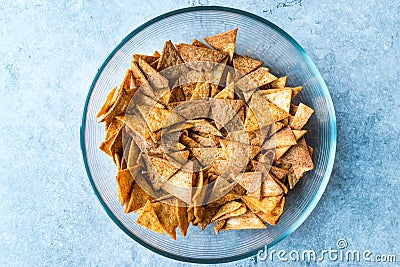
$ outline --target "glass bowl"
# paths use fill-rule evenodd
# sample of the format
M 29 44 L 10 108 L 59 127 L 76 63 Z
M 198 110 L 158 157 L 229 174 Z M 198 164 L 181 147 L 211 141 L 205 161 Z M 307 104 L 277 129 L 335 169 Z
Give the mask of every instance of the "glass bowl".
M 284 31 L 267 20 L 247 12 L 230 8 L 210 6 L 180 9 L 159 16 L 145 23 L 133 31 L 115 48 L 102 65 L 94 79 L 89 91 L 83 114 L 81 130 L 81 147 L 88 176 L 95 193 L 109 216 L 123 231 L 140 244 L 164 256 L 183 261 L 199 263 L 217 263 L 238 260 L 255 254 L 266 246 L 271 247 L 292 233 L 308 216 L 314 208 L 322 195 L 329 180 L 334 160 L 336 145 L 336 123 L 334 109 L 329 92 L 318 70 L 300 45 Z M 111 159 L 97 148 L 105 135 L 104 126 L 97 123 L 96 114 L 109 91 L 121 81 L 130 63 L 132 53 L 150 54 L 155 50 L 161 51 L 164 41 L 171 39 L 173 43 L 187 42 L 231 29 L 238 27 L 236 52 L 253 56 L 261 60 L 270 68 L 272 73 L 279 76 L 288 75 L 288 86 L 302 85 L 303 89 L 295 99 L 313 108 L 315 112 L 305 129 L 309 130 L 306 140 L 314 148 L 313 157 L 315 169 L 305 175 L 288 195 L 284 213 L 276 226 L 269 226 L 264 230 L 223 231 L 219 235 L 215 235 L 211 226 L 202 231 L 197 227 L 190 226 L 186 237 L 178 236 L 176 242 L 167 235 L 160 235 L 149 231 L 135 223 L 137 216 L 133 213 L 125 214 L 117 199 L 115 177 L 116 168 Z

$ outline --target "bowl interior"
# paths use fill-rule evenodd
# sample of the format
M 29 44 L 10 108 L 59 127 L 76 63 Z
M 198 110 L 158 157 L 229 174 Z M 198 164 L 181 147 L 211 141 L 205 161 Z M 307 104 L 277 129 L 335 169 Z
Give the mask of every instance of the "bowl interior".
M 143 245 L 163 255 L 180 260 L 195 262 L 221 262 L 239 259 L 253 254 L 267 245 L 272 246 L 294 231 L 306 218 L 319 200 L 329 179 L 334 157 L 336 140 L 336 125 L 333 107 L 329 93 L 317 69 L 299 45 L 289 36 L 273 24 L 257 16 L 238 10 L 216 7 L 202 7 L 185 9 L 171 12 L 149 21 L 128 35 L 106 60 L 93 82 L 84 111 L 81 140 L 84 159 L 90 180 L 100 201 L 114 222 L 130 236 Z M 112 88 L 120 83 L 134 53 L 151 54 L 155 50 L 161 51 L 164 41 L 170 39 L 174 43 L 185 42 L 190 43 L 193 38 L 200 38 L 224 31 L 238 27 L 236 52 L 249 55 L 261 60 L 270 68 L 272 73 L 279 76 L 288 75 L 288 86 L 302 85 L 304 87 L 294 102 L 302 102 L 315 109 L 315 114 L 305 128 L 310 131 L 306 137 L 308 144 L 314 148 L 313 157 L 315 169 L 304 176 L 293 190 L 289 192 L 284 213 L 277 225 L 263 230 L 233 231 L 221 232 L 217 237 L 210 226 L 203 231 L 191 226 L 186 237 L 178 236 L 176 241 L 172 240 L 166 235 L 158 235 L 143 228 L 135 223 L 137 216 L 133 214 L 125 214 L 116 197 L 115 167 L 111 159 L 97 149 L 105 134 L 104 125 L 98 124 L 95 116 L 107 94 Z

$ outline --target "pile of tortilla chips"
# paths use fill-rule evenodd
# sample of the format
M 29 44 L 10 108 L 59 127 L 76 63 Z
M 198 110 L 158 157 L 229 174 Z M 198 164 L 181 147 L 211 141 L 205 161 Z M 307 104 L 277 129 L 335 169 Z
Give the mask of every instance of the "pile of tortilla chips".
M 213 222 L 215 232 L 226 230 L 265 229 L 267 224 L 275 225 L 283 213 L 288 190 L 293 188 L 306 171 L 313 170 L 312 148 L 306 144 L 304 126 L 315 111 L 301 102 L 298 106 L 292 104 L 292 100 L 303 87 L 286 87 L 287 76 L 277 78 L 258 60 L 235 53 L 237 29 L 204 38 L 205 43 L 195 39 L 191 44 L 174 44 L 170 41 L 165 42 L 161 54 L 156 51 L 153 55 L 134 54 L 132 60 L 121 85 L 111 90 L 97 115 L 100 121 L 105 123 L 106 137 L 99 148 L 112 158 L 117 168 L 116 182 L 118 199 L 126 213 L 138 212 L 137 224 L 160 234 L 166 233 L 175 240 L 177 227 L 185 237 L 190 223 L 203 229 Z M 216 107 L 221 103 L 229 106 L 242 121 L 249 141 L 247 145 L 250 152 L 245 159 L 245 167 L 237 177 L 232 177 L 237 183 L 212 202 L 208 201 L 204 186 L 211 185 L 216 188 L 225 178 L 220 177 L 230 163 L 232 147 L 241 142 L 239 137 L 226 131 L 225 126 L 233 118 Z M 237 74 L 220 75 L 224 86 L 207 83 L 203 81 L 171 87 L 169 81 L 160 74 L 163 70 L 189 62 L 213 62 L 233 67 Z M 260 140 L 259 136 L 260 124 L 248 104 L 252 96 L 244 95 L 245 102 L 237 96 L 235 85 L 243 81 L 240 76 L 252 81 L 264 98 L 272 118 L 274 142 L 270 139 Z M 186 119 L 184 115 L 176 115 L 172 110 L 189 101 L 194 101 L 192 105 L 194 111 L 203 104 L 200 99 L 212 99 L 214 104 L 207 109 L 219 122 L 207 117 L 187 120 L 176 127 L 170 121 Z M 177 141 L 171 144 L 172 149 L 169 154 L 160 149 L 161 131 L 172 128 L 177 134 Z M 175 164 L 183 159 L 193 163 L 196 159 L 200 168 L 194 172 Z M 127 108 L 134 96 L 150 106 L 137 106 L 133 113 Z M 271 149 L 275 152 L 268 165 L 262 152 Z M 145 87 L 145 93 L 135 93 L 152 77 L 151 85 Z M 151 87 L 163 88 L 162 94 L 153 92 Z M 151 178 L 143 179 L 147 174 Z M 171 72 L 175 76 L 180 74 Z

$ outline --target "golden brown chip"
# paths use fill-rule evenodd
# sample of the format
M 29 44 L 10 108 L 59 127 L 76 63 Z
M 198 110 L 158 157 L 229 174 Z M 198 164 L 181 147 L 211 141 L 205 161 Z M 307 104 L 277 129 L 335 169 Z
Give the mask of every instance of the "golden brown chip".
M 255 70 L 249 73 L 244 77 L 240 80 L 238 81 L 238 85 L 243 91 L 247 91 L 255 88 L 260 87 L 277 79 L 277 77 L 276 77 L 270 73 L 268 68 L 264 67 L 260 67 Z
M 191 45 L 197 46 L 198 47 L 209 48 L 207 45 L 200 41 L 196 39 L 193 39 Z
M 112 103 L 113 98 L 116 91 L 117 87 L 115 87 L 107 94 L 106 99 L 96 116 L 96 118 L 98 118 L 105 114 L 108 110 L 110 107 Z
M 217 221 L 214 225 L 214 230 L 217 236 L 219 232 L 224 226 L 226 221 L 227 220 L 221 220 Z
M 144 60 L 145 61 L 149 64 L 153 62 L 159 58 L 159 55 L 152 56 L 140 54 L 136 54 L 132 55 L 132 61 L 136 63 L 138 63 L 140 59 Z
M 292 130 L 293 133 L 295 137 L 296 141 L 300 139 L 302 137 L 307 133 L 307 130 Z
M 269 101 L 288 113 L 289 113 L 290 109 L 290 105 L 291 101 L 292 90 L 281 90 L 281 91 L 274 93 L 264 94 L 264 92 L 269 92 L 267 91 L 263 91 L 264 97 Z
M 263 65 L 263 62 L 253 59 L 252 58 L 236 54 L 234 54 L 233 59 L 233 65 L 235 69 L 235 70 L 239 71 L 239 76 L 245 75 L 251 72 L 259 67 Z
M 221 132 L 213 125 L 204 119 L 199 119 L 195 120 L 186 121 L 193 126 L 191 128 L 195 131 L 199 132 L 213 135 L 218 136 L 222 136 Z
M 275 138 L 274 139 L 270 139 L 263 144 L 263 149 L 268 149 L 276 147 L 289 146 L 294 145 L 297 143 L 294 135 L 290 127 L 284 127 L 284 128 L 280 130 L 275 134 Z
M 227 219 L 224 226 L 221 230 L 238 230 L 257 229 L 265 229 L 266 227 L 262 221 L 253 213 L 252 212 L 248 212 L 248 213 L 238 216 L 232 217 Z
M 164 43 L 164 45 L 157 67 L 157 71 L 160 71 L 166 69 L 166 68 L 175 66 L 181 64 L 185 63 L 184 62 L 175 47 L 169 39 L 168 41 Z
M 136 212 L 145 205 L 148 200 L 152 202 L 153 198 L 145 192 L 137 182 L 136 181 L 133 185 L 132 190 L 127 208 L 125 212 L 128 213 L 133 212 L 131 211 Z
M 211 222 L 218 220 L 221 217 L 225 215 L 238 209 L 242 206 L 242 203 L 236 201 L 233 201 L 229 202 L 220 207 L 218 211 L 214 217 L 212 218 Z
M 216 95 L 213 97 L 216 99 L 221 99 L 234 100 L 234 81 L 231 73 L 229 72 L 227 75 L 226 87 Z
M 302 103 L 301 102 L 297 109 L 296 113 L 293 119 L 290 123 L 291 128 L 297 130 L 301 130 L 302 128 L 307 122 L 311 116 L 314 112 L 314 110 L 307 106 Z
M 186 44 L 177 44 L 176 47 L 180 55 L 185 62 L 196 62 L 200 61 L 207 62 L 214 62 L 218 63 L 220 62 L 226 57 L 225 54 L 218 51 L 207 48 L 200 47 Z
M 204 230 L 208 224 L 209 225 L 211 223 L 211 219 L 214 217 L 217 212 L 219 208 L 218 207 L 214 207 L 207 205 L 201 207 L 201 221 L 198 221 L 198 225 L 201 230 Z
M 164 231 L 160 221 L 157 216 L 155 211 L 150 201 L 148 199 L 140 214 L 136 222 L 140 225 L 150 230 L 160 234 L 164 234 Z
M 188 204 L 192 203 L 192 194 L 195 193 L 191 191 L 194 186 L 195 178 L 195 174 L 191 172 L 188 172 L 184 170 L 178 170 L 173 176 L 169 178 L 167 182 L 162 185 L 162 188 L 169 193 Z
M 269 174 L 268 173 L 265 177 L 261 187 L 261 194 L 262 198 L 269 197 L 274 197 L 282 195 L 284 192 L 284 190 L 282 188 L 273 177 Z
M 258 199 L 260 199 L 261 193 L 262 177 L 262 173 L 260 172 L 246 172 L 241 174 L 238 178 L 240 180 L 238 180 L 240 185 L 247 190 L 248 194 Z
M 175 207 L 162 202 L 158 202 L 156 203 L 152 203 L 152 205 L 157 216 L 162 226 L 165 231 L 172 239 L 176 240 L 176 229 L 179 225 L 179 223 L 177 217 L 172 215 L 175 214 Z
M 105 140 L 101 142 L 99 148 L 108 155 L 112 157 L 113 157 L 113 153 L 111 151 L 111 146 L 115 143 L 117 138 L 122 130 L 123 124 L 122 122 L 116 119 L 114 119 L 110 124 L 107 130 Z
M 242 215 L 246 213 L 247 211 L 246 205 L 244 203 L 240 203 L 240 204 L 239 208 L 236 209 L 225 213 L 218 216 L 217 217 L 218 213 L 213 217 L 216 219 L 211 221 L 216 221 L 225 220 L 229 218 Z M 221 209 L 220 207 L 220 209 L 219 212 Z
M 286 176 L 288 174 L 288 170 L 275 166 L 271 166 L 270 171 L 270 173 L 276 177 L 277 178 L 281 180 L 283 180 Z
M 179 204 L 175 207 L 176 211 L 176 214 L 180 231 L 182 235 L 182 236 L 186 236 L 188 227 L 189 227 L 188 215 L 187 208 L 184 204 L 180 203 L 181 204 L 177 203 Z
M 210 45 L 214 48 L 225 53 L 229 55 L 231 62 L 233 57 L 235 48 L 236 38 L 238 29 L 234 27 L 234 29 L 224 32 L 211 36 L 205 37 L 204 40 Z
M 257 208 L 257 209 L 267 213 L 273 210 L 279 202 L 281 200 L 282 196 L 267 197 L 262 199 L 263 200 L 259 200 L 253 197 L 247 196 L 243 196 L 242 199 L 245 203 L 253 206 Z
M 270 88 L 284 88 L 286 84 L 287 78 L 287 76 L 283 76 L 285 77 L 281 77 L 274 81 L 270 83 Z
M 161 176 L 164 181 L 168 181 L 178 170 L 175 166 L 171 164 L 168 160 L 154 156 L 148 156 L 148 158 L 151 164 L 152 169 L 154 169 L 157 174 Z
M 314 166 L 306 143 L 304 137 L 303 137 L 299 139 L 297 144 L 293 146 L 282 156 L 281 160 L 284 161 L 288 162 L 292 164 L 292 168 L 295 164 L 297 168 L 298 166 L 298 175 L 302 172 L 308 171 L 313 169 Z M 297 177 L 301 177 L 301 174 L 300 176 Z
M 210 93 L 211 87 L 209 83 L 202 82 L 198 82 L 200 83 L 197 83 L 195 90 L 193 91 L 191 96 L 191 100 L 196 99 L 206 99 L 209 97 Z
M 118 170 L 116 178 L 117 186 L 117 192 L 119 192 L 118 199 L 122 206 L 123 206 L 128 199 L 130 195 L 132 188 L 132 186 L 134 179 L 131 174 L 128 168 L 123 170 Z

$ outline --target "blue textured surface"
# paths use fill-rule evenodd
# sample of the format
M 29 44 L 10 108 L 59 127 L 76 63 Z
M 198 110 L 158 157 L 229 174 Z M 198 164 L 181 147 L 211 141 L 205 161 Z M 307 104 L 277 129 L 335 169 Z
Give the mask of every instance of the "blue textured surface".
M 162 13 L 178 8 L 201 5 L 227 5 L 248 11 L 266 18 L 284 29 L 304 47 L 321 72 L 332 95 L 338 122 L 338 142 L 337 155 L 331 180 L 323 197 L 308 219 L 290 236 L 272 249 L 278 250 L 314 250 L 318 253 L 325 249 L 336 248 L 337 239 L 346 239 L 349 249 L 369 250 L 376 255 L 397 255 L 397 262 L 391 266 L 400 265 L 399 195 L 400 191 L 400 128 L 400 66 L 400 4 L 396 1 L 316 1 L 287 0 L 253 1 L 177 1 L 106 1 L 96 4 L 83 1 L 38 1 L 0 1 L 0 146 L 0 266 L 82 265 L 121 266 L 182 266 L 187 265 L 163 257 L 141 247 L 122 232 L 105 213 L 91 189 L 82 160 L 79 142 L 79 130 L 84 102 L 91 82 L 99 67 L 109 53 L 129 32 L 144 22 Z M 255 257 L 227 264 L 225 266 L 242 266 L 265 265 Z M 344 262 L 324 260 L 320 265 L 344 265 Z M 290 264 L 295 266 L 316 265 L 314 262 L 302 261 Z M 274 266 L 287 266 L 287 262 L 279 262 L 275 257 Z

